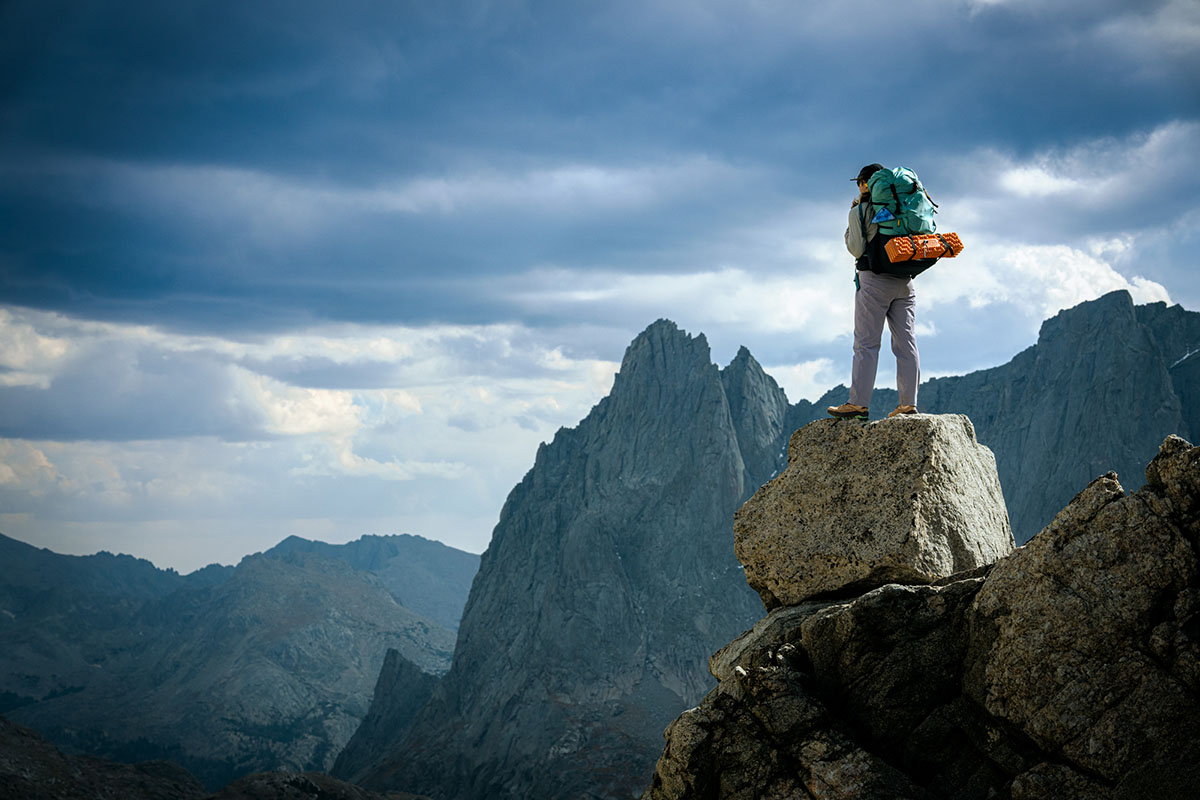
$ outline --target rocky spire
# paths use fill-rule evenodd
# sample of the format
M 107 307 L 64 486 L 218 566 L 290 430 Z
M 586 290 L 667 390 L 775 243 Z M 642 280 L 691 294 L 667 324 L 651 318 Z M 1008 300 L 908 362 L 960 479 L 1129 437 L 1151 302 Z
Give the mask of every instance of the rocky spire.
M 440 796 L 505 798 L 627 795 L 646 782 L 664 725 L 682 709 L 698 701 L 712 684 L 703 666 L 710 652 L 756 617 L 758 604 L 734 558 L 731 516 L 746 492 L 746 471 L 723 382 L 703 336 L 689 336 L 668 320 L 653 323 L 629 345 L 610 394 L 575 429 L 564 429 L 539 450 L 533 468 L 509 495 L 476 579 L 463 617 L 452 667 L 403 740 L 384 744 L 374 768 L 357 776 L 369 785 Z
M 733 360 L 722 372 L 721 376 L 745 469 L 745 483 L 748 493 L 776 475 L 787 463 L 785 448 L 781 447 L 781 437 L 791 431 L 784 431 L 789 409 L 786 394 L 771 377 L 767 375 L 746 347 L 742 346 Z

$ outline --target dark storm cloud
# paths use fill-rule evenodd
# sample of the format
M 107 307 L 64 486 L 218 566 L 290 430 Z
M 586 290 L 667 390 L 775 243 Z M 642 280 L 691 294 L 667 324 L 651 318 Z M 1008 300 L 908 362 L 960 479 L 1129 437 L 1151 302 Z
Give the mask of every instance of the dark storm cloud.
M 923 32 L 916 48 L 867 3 L 854 21 L 839 7 L 728 3 L 477 3 L 106 3 L 10 2 L 0 9 L 0 120 L 0 214 L 8 222 L 0 252 L 0 296 L 11 303 L 192 330 L 279 329 L 316 320 L 561 323 L 552 307 L 531 316 L 489 289 L 491 279 L 541 266 L 677 273 L 698 266 L 679 261 L 679 249 L 798 199 L 845 191 L 847 177 L 865 160 L 918 164 L 929 181 L 966 193 L 978 185 L 963 154 L 995 151 L 1017 160 L 1103 137 L 1121 139 L 1197 115 L 1199 56 L 1183 5 L 1166 3 L 927 3 L 907 9 L 906 29 Z M 1158 184 L 1121 196 L 1102 213 L 1049 226 L 1069 235 L 1163 223 Z M 598 168 L 619 180 L 588 189 L 586 173 L 559 193 L 545 189 L 579 166 Z M 647 165 L 676 173 L 647 176 Z

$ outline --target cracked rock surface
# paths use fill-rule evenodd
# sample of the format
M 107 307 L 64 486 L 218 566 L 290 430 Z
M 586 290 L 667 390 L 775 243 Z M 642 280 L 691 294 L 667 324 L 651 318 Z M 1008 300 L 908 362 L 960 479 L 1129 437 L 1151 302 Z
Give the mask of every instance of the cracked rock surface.
M 646 800 L 697 798 L 1101 798 L 1192 798 L 1200 779 L 1200 578 L 1200 449 L 1172 435 L 1146 470 L 1147 486 L 1127 495 L 1112 472 L 1093 481 L 1036 538 L 993 565 L 926 585 L 888 584 L 856 597 L 782 605 L 711 658 L 710 669 L 720 683 L 700 704 L 672 723 Z
M 734 515 L 735 549 L 751 587 L 758 592 L 768 610 L 830 593 L 862 592 L 887 583 L 928 583 L 987 564 L 1011 552 L 1014 545 L 993 454 L 977 442 L 971 420 L 959 414 L 935 415 L 917 414 L 864 424 L 827 419 L 809 423 L 791 436 L 787 469 L 763 487 Z

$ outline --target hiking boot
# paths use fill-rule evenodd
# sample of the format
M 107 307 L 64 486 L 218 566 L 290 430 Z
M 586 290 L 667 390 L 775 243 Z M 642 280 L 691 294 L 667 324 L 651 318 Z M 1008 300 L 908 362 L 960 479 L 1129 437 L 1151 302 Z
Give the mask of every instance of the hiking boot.
M 848 403 L 838 406 L 832 406 L 827 408 L 828 413 L 835 418 L 844 419 L 868 419 L 868 408 Z
M 914 414 L 918 413 L 916 407 L 912 405 L 899 405 L 896 409 L 887 415 L 890 418 L 900 415 Z

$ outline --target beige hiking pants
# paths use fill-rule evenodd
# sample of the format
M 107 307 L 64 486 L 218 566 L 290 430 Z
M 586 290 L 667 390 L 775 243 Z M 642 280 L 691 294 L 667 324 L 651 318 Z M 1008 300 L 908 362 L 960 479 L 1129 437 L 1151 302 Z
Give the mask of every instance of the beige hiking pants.
M 916 405 L 920 377 L 919 356 L 915 338 L 915 295 L 911 279 L 865 271 L 859 271 L 859 286 L 855 298 L 855 317 L 851 388 L 848 402 L 860 406 L 869 407 L 876 377 L 883 324 L 886 319 L 890 332 L 892 350 L 897 360 L 897 383 L 900 405 Z

